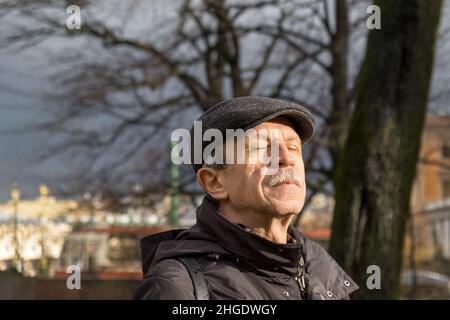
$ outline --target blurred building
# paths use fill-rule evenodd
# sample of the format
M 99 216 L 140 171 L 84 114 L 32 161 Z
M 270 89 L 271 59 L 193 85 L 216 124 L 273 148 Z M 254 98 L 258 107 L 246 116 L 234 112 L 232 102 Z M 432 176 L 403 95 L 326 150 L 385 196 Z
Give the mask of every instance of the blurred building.
M 420 155 L 420 159 L 417 166 L 417 172 L 411 198 L 412 218 L 414 222 L 414 230 L 409 232 L 409 237 L 408 242 L 411 246 L 411 239 L 415 239 L 414 244 L 415 255 L 418 262 L 440 259 L 450 261 L 450 116 L 429 116 L 426 121 L 421 147 Z
M 196 208 L 201 200 L 201 195 L 196 196 L 184 194 L 179 194 L 179 203 L 177 213 L 177 226 L 170 226 L 168 219 L 171 208 L 171 200 L 168 194 L 151 193 L 140 196 L 128 195 L 118 200 L 120 209 L 116 214 L 110 213 L 106 216 L 106 224 L 92 223 L 86 224 L 74 230 L 65 237 L 64 246 L 58 263 L 55 268 L 55 277 L 66 277 L 67 267 L 71 265 L 79 265 L 84 275 L 94 279 L 138 279 L 142 277 L 141 268 L 141 259 L 139 241 L 142 237 L 172 228 L 189 227 L 195 223 Z M 106 210 L 101 200 L 97 200 L 96 208 Z
M 65 236 L 72 230 L 72 226 L 63 218 L 69 213 L 77 208 L 77 202 L 70 200 L 58 200 L 52 197 L 42 194 L 35 199 L 23 200 L 17 199 L 0 205 L 0 271 L 11 267 L 16 263 L 23 273 L 32 276 L 36 275 L 38 269 L 43 263 L 47 263 L 59 259 Z
M 55 277 L 60 278 L 67 278 L 66 269 L 73 264 L 79 266 L 85 278 L 109 280 L 114 279 L 138 279 L 142 277 L 141 266 L 141 257 L 140 253 L 139 240 L 144 236 L 162 231 L 168 227 L 135 227 L 116 226 L 104 228 L 85 228 L 74 231 L 65 238 L 64 245 L 57 265 L 55 268 Z
M 111 204 L 111 198 L 98 194 L 92 195 L 88 193 L 76 200 L 60 199 L 50 196 L 49 191 L 45 186 L 41 186 L 39 195 L 34 199 L 20 199 L 20 191 L 17 187 L 13 188 L 10 201 L 0 205 L 0 272 L 13 267 L 26 276 L 66 276 L 67 267 L 71 265 L 79 265 L 82 271 L 94 278 L 136 278 L 140 276 L 140 256 L 139 239 L 144 236 L 170 227 L 168 218 L 171 210 L 171 197 L 163 193 L 132 194 L 118 197 Z M 183 226 L 188 227 L 195 223 L 195 211 L 203 196 L 180 194 L 177 215 L 177 227 Z

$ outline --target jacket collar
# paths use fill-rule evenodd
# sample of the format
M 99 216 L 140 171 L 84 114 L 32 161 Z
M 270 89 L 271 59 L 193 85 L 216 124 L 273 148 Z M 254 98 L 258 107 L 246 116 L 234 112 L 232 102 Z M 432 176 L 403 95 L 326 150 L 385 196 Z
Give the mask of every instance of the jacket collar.
M 305 274 L 307 285 L 308 297 L 316 299 L 342 299 L 359 288 L 353 280 L 321 246 L 316 243 L 305 238 L 301 232 L 290 226 L 288 230 L 289 236 L 295 239 L 295 243 L 278 244 L 261 237 L 229 221 L 220 214 L 212 201 L 205 197 L 201 205 L 197 210 L 197 226 L 206 232 L 225 249 L 241 259 L 241 262 L 246 264 L 257 272 L 268 277 L 275 277 L 281 273 L 288 274 L 292 276 L 297 274 L 302 255 L 305 263 Z
M 294 228 L 289 227 L 288 233 L 295 241 L 294 243 L 278 244 L 261 237 L 258 235 L 249 231 L 244 228 L 229 221 L 220 214 L 212 201 L 205 197 L 202 204 L 197 210 L 197 224 L 219 242 L 219 244 L 241 259 L 243 263 L 247 263 L 260 270 L 269 271 L 283 271 L 290 274 L 296 273 L 302 253 L 302 248 L 304 243 L 304 239 Z

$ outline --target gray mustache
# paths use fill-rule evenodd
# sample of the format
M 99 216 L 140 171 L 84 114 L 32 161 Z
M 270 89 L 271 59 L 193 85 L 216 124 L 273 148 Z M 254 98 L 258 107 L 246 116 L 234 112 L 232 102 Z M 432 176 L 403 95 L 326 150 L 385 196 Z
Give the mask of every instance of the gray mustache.
M 269 183 L 270 186 L 273 187 L 283 183 L 289 180 L 293 180 L 297 182 L 299 186 L 300 184 L 301 186 L 301 178 L 300 174 L 294 171 L 281 171 L 280 169 L 280 171 L 273 175 L 270 180 Z

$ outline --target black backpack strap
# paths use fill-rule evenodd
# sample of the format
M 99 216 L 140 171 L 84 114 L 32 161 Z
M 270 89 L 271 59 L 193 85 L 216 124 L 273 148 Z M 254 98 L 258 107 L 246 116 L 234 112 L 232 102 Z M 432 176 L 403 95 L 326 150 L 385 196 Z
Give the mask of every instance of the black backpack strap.
M 202 269 L 198 262 L 197 258 L 191 257 L 179 257 L 175 258 L 184 265 L 187 270 L 192 282 L 194 290 L 194 293 L 196 300 L 210 300 L 206 280 Z

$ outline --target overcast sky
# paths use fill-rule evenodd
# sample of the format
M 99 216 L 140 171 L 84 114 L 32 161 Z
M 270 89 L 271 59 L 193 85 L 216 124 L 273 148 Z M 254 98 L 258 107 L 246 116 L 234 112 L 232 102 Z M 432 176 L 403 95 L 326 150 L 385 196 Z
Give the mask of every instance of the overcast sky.
M 48 82 L 41 74 L 38 61 L 31 51 L 19 55 L 11 56 L 11 52 L 2 50 L 0 54 L 0 202 L 8 199 L 10 186 L 15 182 L 20 184 L 24 197 L 36 196 L 39 183 L 50 183 L 58 173 L 62 172 L 64 168 L 61 162 L 54 159 L 40 164 L 32 163 L 33 155 L 47 146 L 48 136 L 44 133 L 12 134 L 5 134 L 5 132 L 29 128 L 34 124 L 45 119 L 45 114 L 41 108 L 43 103 L 41 96 L 43 88 L 48 87 Z
M 61 51 L 62 39 L 51 39 L 37 46 L 20 53 L 11 49 L 0 50 L 0 202 L 9 199 L 10 188 L 16 181 L 19 185 L 24 198 L 36 197 L 39 184 L 44 183 L 51 186 L 58 183 L 58 179 L 65 175 L 70 174 L 73 167 L 72 161 L 64 161 L 61 157 L 48 160 L 42 163 L 33 163 L 34 156 L 49 146 L 48 140 L 57 141 L 59 137 L 51 137 L 43 132 L 35 132 L 24 134 L 5 134 L 6 131 L 25 129 L 30 127 L 49 118 L 44 109 L 49 102 L 44 102 L 42 95 L 47 91 L 52 88 L 46 76 L 51 67 L 48 52 Z M 157 23 L 159 19 L 176 16 L 167 1 L 156 0 L 151 2 L 144 2 L 140 4 L 152 7 L 145 10 L 147 19 L 150 17 L 153 23 Z M 108 1 L 96 2 L 97 10 L 107 17 L 109 22 L 115 22 L 113 12 L 118 13 L 118 19 L 123 10 L 119 7 L 122 1 Z M 0 21 L 1 32 L 8 32 L 16 21 L 12 16 L 13 21 L 8 21 L 9 16 Z M 150 22 L 129 21 L 126 28 L 132 30 L 148 26 Z M 65 20 L 65 12 L 61 12 Z M 67 48 L 67 40 L 63 43 Z M 136 6 L 136 10 L 142 8 Z

